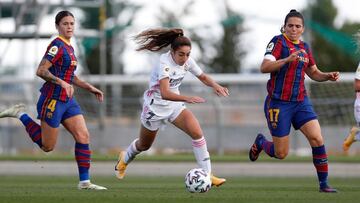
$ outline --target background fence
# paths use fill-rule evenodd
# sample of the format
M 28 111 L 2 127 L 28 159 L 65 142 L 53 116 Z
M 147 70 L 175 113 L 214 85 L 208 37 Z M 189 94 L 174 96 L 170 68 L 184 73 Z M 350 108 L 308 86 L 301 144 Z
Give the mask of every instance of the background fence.
M 258 132 L 264 133 L 270 139 L 263 111 L 263 103 L 266 96 L 266 83 L 269 75 L 263 74 L 223 74 L 211 76 L 216 80 L 230 89 L 230 98 L 220 98 L 214 95 L 211 89 L 203 85 L 196 78 L 190 77 L 185 78 L 184 83 L 180 89 L 182 94 L 189 95 L 197 95 L 205 98 L 207 102 L 200 104 L 186 104 L 199 120 L 207 139 L 209 150 L 220 154 L 237 152 L 246 152 L 249 148 Z M 106 76 L 80 76 L 85 80 L 100 87 L 106 94 L 106 98 L 103 104 L 98 103 L 93 95 L 80 89 L 76 89 L 76 97 L 83 110 L 91 136 L 92 149 L 100 153 L 111 153 L 127 146 L 138 134 L 140 124 L 139 117 L 141 111 L 142 95 L 148 84 L 148 76 L 137 76 L 110 75 Z M 341 153 L 342 142 L 351 127 L 355 122 L 353 116 L 353 102 L 355 98 L 353 88 L 353 74 L 342 74 L 340 82 L 332 83 L 328 82 L 322 83 L 317 83 L 307 79 L 307 89 L 319 118 L 327 147 L 330 153 Z M 36 103 L 39 95 L 38 91 L 43 81 L 17 78 L 0 78 L 0 110 L 13 104 L 21 102 L 26 104 L 28 112 L 32 117 L 36 119 Z M 4 118 L 0 120 L 0 153 L 24 153 L 39 151 L 26 135 L 24 128 L 17 119 Z M 158 137 L 149 153 L 166 153 L 192 151 L 190 138 L 181 131 L 168 124 L 164 129 L 160 130 Z M 300 131 L 291 131 L 291 152 L 300 155 L 306 155 L 311 153 L 308 143 Z M 61 130 L 56 149 L 58 151 L 68 151 L 73 149 L 74 145 L 72 137 L 61 126 Z M 360 151 L 360 145 L 355 144 L 350 153 L 354 154 Z

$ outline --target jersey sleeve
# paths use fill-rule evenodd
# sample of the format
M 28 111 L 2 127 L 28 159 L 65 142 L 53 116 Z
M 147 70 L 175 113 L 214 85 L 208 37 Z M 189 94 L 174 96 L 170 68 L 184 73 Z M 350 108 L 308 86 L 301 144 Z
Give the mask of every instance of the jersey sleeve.
M 190 71 L 193 75 L 197 76 L 200 76 L 203 72 L 201 68 L 198 65 L 193 58 L 189 57 L 188 61 L 187 62 L 189 66 L 189 73 Z
M 355 79 L 360 80 L 360 62 L 359 64 L 356 71 L 355 75 Z
M 49 61 L 53 64 L 61 57 L 63 53 L 61 48 L 61 44 L 56 42 L 56 40 L 53 40 L 48 47 L 45 54 L 43 58 L 48 60 Z
M 264 55 L 264 58 L 267 59 L 274 61 L 280 59 L 281 55 L 282 41 L 280 38 L 280 36 L 276 36 L 272 38 L 272 39 L 268 44 L 266 48 L 266 51 Z
M 160 64 L 157 71 L 158 71 L 158 80 L 160 80 L 166 78 L 170 78 L 170 66 L 166 63 L 164 61 L 160 61 Z

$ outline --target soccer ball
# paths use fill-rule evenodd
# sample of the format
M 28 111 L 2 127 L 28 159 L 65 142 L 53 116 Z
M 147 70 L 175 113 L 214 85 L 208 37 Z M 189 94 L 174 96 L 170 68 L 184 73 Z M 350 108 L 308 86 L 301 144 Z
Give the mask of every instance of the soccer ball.
M 212 182 L 211 184 L 210 174 L 203 169 L 201 168 L 196 168 L 192 169 L 186 174 L 185 179 L 185 185 L 188 191 L 192 193 L 203 193 L 209 191 L 211 187 Z

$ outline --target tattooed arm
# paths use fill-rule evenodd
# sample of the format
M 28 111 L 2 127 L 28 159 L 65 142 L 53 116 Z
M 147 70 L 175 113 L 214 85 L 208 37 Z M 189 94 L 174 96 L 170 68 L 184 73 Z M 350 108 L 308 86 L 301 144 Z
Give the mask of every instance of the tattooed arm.
M 72 86 L 66 82 L 55 76 L 49 71 L 49 69 L 52 65 L 52 63 L 46 59 L 42 59 L 42 60 L 39 65 L 37 70 L 36 75 L 40 77 L 46 81 L 51 82 L 55 84 L 59 85 L 63 88 L 64 88 L 68 96 L 71 97 L 73 96 L 74 90 Z

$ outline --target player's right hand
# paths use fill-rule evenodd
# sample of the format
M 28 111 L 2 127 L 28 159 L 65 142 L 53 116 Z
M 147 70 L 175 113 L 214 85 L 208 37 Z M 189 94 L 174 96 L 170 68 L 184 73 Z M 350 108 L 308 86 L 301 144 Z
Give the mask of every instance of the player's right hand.
M 72 98 L 74 93 L 74 89 L 73 86 L 64 81 L 61 83 L 62 88 L 64 88 L 68 97 L 71 98 Z

